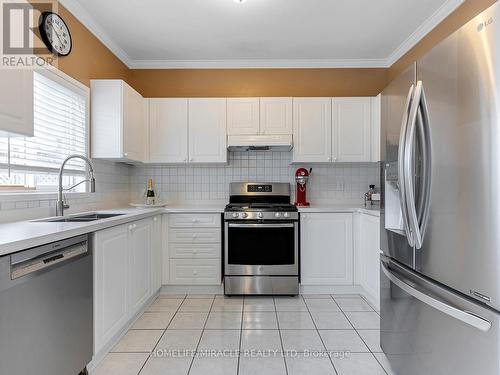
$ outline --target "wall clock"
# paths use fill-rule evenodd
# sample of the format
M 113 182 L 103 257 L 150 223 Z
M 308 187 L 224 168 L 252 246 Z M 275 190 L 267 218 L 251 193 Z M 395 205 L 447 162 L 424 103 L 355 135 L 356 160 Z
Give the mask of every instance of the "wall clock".
M 43 12 L 40 18 L 40 22 L 39 29 L 41 37 L 46 46 L 53 54 L 61 56 L 67 56 L 71 52 L 72 46 L 72 41 L 69 29 L 63 19 L 58 14 L 51 12 Z

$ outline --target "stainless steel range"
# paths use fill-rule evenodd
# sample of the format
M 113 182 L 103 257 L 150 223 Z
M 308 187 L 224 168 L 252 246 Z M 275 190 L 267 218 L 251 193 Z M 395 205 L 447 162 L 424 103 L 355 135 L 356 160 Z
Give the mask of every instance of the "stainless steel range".
M 224 286 L 226 295 L 297 295 L 299 291 L 299 262 L 298 219 L 299 215 L 295 206 L 290 203 L 290 183 L 230 183 L 230 203 L 226 206 L 224 215 L 225 231 L 225 255 Z

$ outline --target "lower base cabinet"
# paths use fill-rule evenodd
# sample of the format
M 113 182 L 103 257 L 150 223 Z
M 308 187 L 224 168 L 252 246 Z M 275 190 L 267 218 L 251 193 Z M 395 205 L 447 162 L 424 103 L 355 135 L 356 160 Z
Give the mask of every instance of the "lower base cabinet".
M 360 258 L 359 271 L 360 269 L 359 280 L 360 284 L 364 290 L 368 293 L 378 309 L 379 302 L 380 284 L 380 218 L 376 216 L 366 214 L 362 214 L 360 220 L 359 253 Z
M 128 323 L 143 307 L 146 302 L 157 292 L 161 285 L 161 215 L 144 219 L 96 232 L 94 236 L 94 355 L 104 350 L 121 333 Z
M 353 285 L 353 213 L 301 213 L 301 285 Z

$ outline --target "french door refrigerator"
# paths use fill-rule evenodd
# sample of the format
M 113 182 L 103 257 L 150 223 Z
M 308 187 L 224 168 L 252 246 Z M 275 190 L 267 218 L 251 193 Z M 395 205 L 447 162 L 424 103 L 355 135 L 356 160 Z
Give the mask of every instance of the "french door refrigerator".
M 381 243 L 381 346 L 397 375 L 496 375 L 500 374 L 500 72 L 500 4 L 495 4 L 442 42 L 398 77 L 384 90 L 382 98 L 382 153 L 381 174 L 382 182 Z

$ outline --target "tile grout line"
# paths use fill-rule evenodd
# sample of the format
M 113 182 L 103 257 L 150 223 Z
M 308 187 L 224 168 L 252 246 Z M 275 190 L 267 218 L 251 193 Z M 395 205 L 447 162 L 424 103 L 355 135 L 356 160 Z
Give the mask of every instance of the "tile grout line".
M 335 374 L 339 375 L 338 374 L 338 372 L 332 360 L 328 350 L 316 324 L 316 323 L 310 310 L 306 300 L 302 297 L 303 300 L 309 313 L 309 315 L 312 321 L 318 335 L 323 345 L 330 361 L 334 370 Z M 330 296 L 336 306 L 340 308 L 335 301 L 332 296 Z M 329 299 L 324 299 L 327 300 Z
M 273 301 L 275 315 L 277 324 L 278 332 L 280 338 L 281 348 L 282 349 L 281 354 L 282 355 L 285 367 L 285 371 L 287 375 L 288 375 L 288 367 L 285 356 L 285 352 L 284 348 L 283 341 L 281 333 L 281 330 L 279 322 L 277 306 L 276 305 L 276 301 L 275 297 L 271 297 Z
M 215 301 L 217 294 L 214 294 L 211 305 L 206 317 L 197 345 L 195 349 L 194 354 L 191 360 L 191 362 L 186 375 L 189 375 L 190 372 L 195 359 L 198 353 L 199 346 L 203 337 L 208 320 L 210 315 L 212 311 L 213 305 Z
M 151 357 L 151 353 L 154 351 L 161 340 L 166 333 L 168 328 L 181 306 L 184 302 L 187 296 L 187 294 L 186 294 L 177 308 L 175 312 L 167 325 L 167 326 L 163 332 L 163 333 L 157 341 L 153 348 L 154 349 L 150 352 L 148 357 L 144 363 L 141 367 L 137 375 L 141 375 L 140 374 Z M 160 298 L 159 295 L 157 298 L 150 306 Z
M 340 308 L 342 312 L 353 328 L 354 330 L 361 340 L 365 345 L 368 348 L 369 352 L 372 356 L 377 362 L 385 373 L 388 374 L 384 367 L 382 366 L 374 354 L 371 350 L 371 349 L 366 343 L 363 339 L 358 331 L 359 330 L 355 328 L 353 324 L 345 313 L 343 309 L 341 308 Z M 364 296 L 359 295 L 360 298 L 364 300 L 368 303 L 363 297 Z M 368 305 L 372 308 L 373 308 L 370 304 Z M 366 311 L 362 311 L 360 312 L 364 312 Z M 332 298 L 334 298 L 333 295 Z
M 241 352 L 241 348 L 243 329 L 243 323 L 245 307 L 245 301 L 246 297 L 243 297 L 242 310 L 241 314 L 240 333 L 239 347 L 237 363 L 237 370 L 236 375 L 239 375 L 240 368 Z

